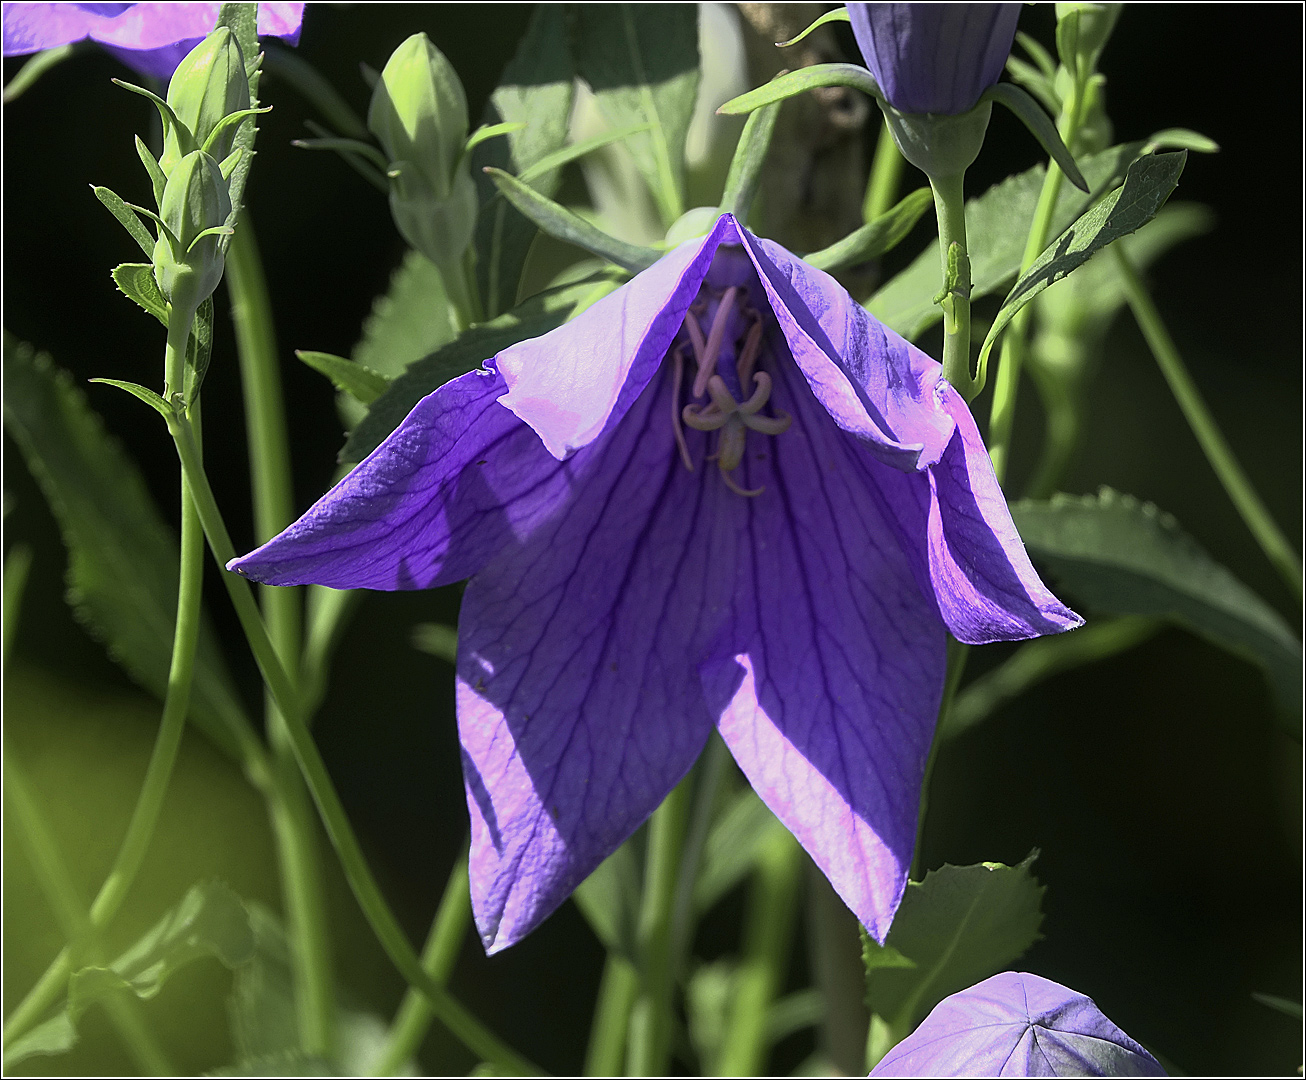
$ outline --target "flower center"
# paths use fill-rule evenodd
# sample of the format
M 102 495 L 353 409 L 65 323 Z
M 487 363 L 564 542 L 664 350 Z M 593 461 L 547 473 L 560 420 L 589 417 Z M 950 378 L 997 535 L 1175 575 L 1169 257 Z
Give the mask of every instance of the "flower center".
M 672 421 L 676 442 L 687 470 L 694 469 L 681 424 L 702 432 L 719 432 L 715 449 L 706 460 L 716 460 L 726 486 L 739 495 L 751 497 L 761 494 L 764 488 L 743 489 L 731 475 L 743 459 L 749 429 L 771 437 L 784 433 L 793 419 L 784 411 L 773 410 L 775 416 L 761 413 L 772 393 L 772 378 L 764 371 L 757 370 L 764 328 L 760 314 L 748 301 L 748 291 L 732 285 L 719 296 L 705 287 L 683 321 L 688 341 L 673 350 Z M 680 405 L 684 371 L 690 352 L 696 366 L 688 404 Z M 716 303 L 706 335 L 703 326 L 715 299 Z

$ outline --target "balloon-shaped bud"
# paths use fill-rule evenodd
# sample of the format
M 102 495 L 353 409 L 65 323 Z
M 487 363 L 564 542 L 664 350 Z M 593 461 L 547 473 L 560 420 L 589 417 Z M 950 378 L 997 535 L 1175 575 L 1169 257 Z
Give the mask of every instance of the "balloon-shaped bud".
M 250 109 L 249 83 L 242 50 L 234 34 L 227 27 L 219 27 L 202 40 L 179 64 L 169 83 L 167 101 L 176 117 L 187 130 L 183 134 L 169 124 L 160 165 L 166 175 L 170 175 L 175 165 L 193 149 L 202 149 L 219 162 L 231 151 L 238 122 L 222 123 L 228 116 Z M 206 145 L 217 130 L 210 146 Z
M 424 34 L 418 33 L 405 40 L 390 57 L 373 92 L 368 115 L 368 127 L 379 140 L 390 163 L 390 202 L 396 225 L 409 243 L 441 266 L 457 260 L 471 241 L 475 225 L 477 196 L 463 153 L 469 126 L 466 97 L 455 70 Z
M 163 228 L 154 250 L 154 275 L 163 295 L 175 309 L 193 312 L 201 302 L 212 294 L 222 278 L 225 258 L 223 239 L 232 207 L 227 185 L 214 158 L 203 151 L 194 151 L 181 159 L 167 179 L 160 208 Z

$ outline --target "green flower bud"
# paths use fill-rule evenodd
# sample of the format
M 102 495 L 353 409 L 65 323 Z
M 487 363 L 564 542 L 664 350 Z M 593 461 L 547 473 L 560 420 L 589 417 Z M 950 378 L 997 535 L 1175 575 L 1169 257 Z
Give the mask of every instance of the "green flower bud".
M 203 149 L 219 162 L 230 153 L 238 123 L 229 123 L 219 131 L 211 146 L 205 144 L 227 115 L 250 109 L 249 85 L 242 50 L 236 38 L 227 27 L 219 27 L 200 42 L 178 65 L 169 83 L 167 102 L 194 142 L 188 144 L 184 133 L 171 129 L 166 134 L 160 165 L 166 175 L 170 175 L 176 164 L 192 150 Z
M 1080 79 L 1086 79 L 1096 71 L 1102 51 L 1113 31 L 1123 5 L 1118 3 L 1057 3 L 1055 7 L 1057 18 L 1057 46 L 1062 64 Z
M 225 248 L 222 242 L 232 208 L 227 185 L 214 158 L 202 151 L 194 151 L 181 159 L 167 180 L 160 208 L 163 228 L 154 248 L 154 275 L 162 293 L 175 310 L 193 312 L 201 302 L 214 292 L 222 277 L 225 258 Z
M 462 156 L 469 125 L 465 93 L 454 69 L 424 34 L 415 34 L 398 47 L 388 61 L 374 91 L 368 114 L 368 127 L 379 140 L 390 162 L 390 204 L 397 227 L 406 240 L 438 265 L 454 263 L 468 246 L 474 231 L 477 206 L 476 188 Z

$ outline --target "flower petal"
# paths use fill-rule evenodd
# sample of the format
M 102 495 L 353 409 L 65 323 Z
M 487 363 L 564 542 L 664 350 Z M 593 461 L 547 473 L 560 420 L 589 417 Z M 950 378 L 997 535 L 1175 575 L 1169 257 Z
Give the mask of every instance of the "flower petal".
M 1004 972 L 942 1000 L 912 1034 L 892 1048 L 872 1072 L 871 1076 L 1165 1076 L 1164 1070 L 1146 1050 L 1110 1021 L 1087 996 L 1030 973 Z
M 3 24 L 3 55 L 8 56 L 26 54 L 82 40 L 96 29 L 108 25 L 116 15 L 130 5 L 122 4 L 88 5 L 65 3 L 7 3 L 2 4 Z
M 533 432 L 496 401 L 503 391 L 503 380 L 491 372 L 475 371 L 454 380 L 424 398 L 390 437 L 294 524 L 250 554 L 232 561 L 228 568 L 261 582 L 286 585 L 314 583 L 336 588 L 419 589 L 460 580 L 475 572 L 519 532 L 529 532 L 540 518 L 552 515 L 566 500 L 566 481 Z
M 776 244 L 739 230 L 792 354 L 818 401 L 839 427 L 860 439 L 884 462 L 907 472 L 938 462 L 953 432 L 953 421 L 940 405 L 941 366 L 869 315 L 834 278 L 806 264 Z
M 740 568 L 736 603 L 754 605 L 736 614 L 735 655 L 710 661 L 701 668 L 710 703 L 720 711 L 719 731 L 756 791 L 812 856 L 839 894 L 878 941 L 883 940 L 902 895 L 913 850 L 921 781 L 943 687 L 945 636 L 931 603 L 922 595 L 870 479 L 876 472 L 901 476 L 835 427 L 794 366 L 783 362 L 772 369 L 777 405 L 795 416 L 790 431 L 772 439 L 751 441 L 740 484 L 766 490 L 748 503 L 751 556 Z
M 691 767 L 711 730 L 712 721 L 697 674 L 697 663 L 729 614 L 742 499 L 726 491 L 717 478 L 685 470 L 672 437 L 669 375 L 663 370 L 608 435 L 573 455 L 560 469 L 572 488 L 568 509 L 507 548 L 468 582 L 460 618 L 458 709 L 468 804 L 472 821 L 471 882 L 474 913 L 487 952 L 496 952 L 519 940 L 557 907 L 592 870 L 640 825 Z
M 706 238 L 685 243 L 568 323 L 543 336 L 515 344 L 499 353 L 493 364 L 505 379 L 509 392 L 501 401 L 537 432 L 551 454 L 561 460 L 596 439 L 612 419 L 618 421 L 657 371 L 704 279 L 722 237 L 732 237 L 733 217 L 723 216 Z

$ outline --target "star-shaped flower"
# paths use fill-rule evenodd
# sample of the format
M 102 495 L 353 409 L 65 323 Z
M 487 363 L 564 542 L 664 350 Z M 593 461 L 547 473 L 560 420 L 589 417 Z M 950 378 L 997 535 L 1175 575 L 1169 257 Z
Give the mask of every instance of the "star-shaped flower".
M 1089 998 L 1041 976 L 1005 971 L 941 1001 L 912 1034 L 891 1049 L 871 1073 L 872 1077 L 903 1077 L 1166 1076 L 1165 1072 L 1149 1052 L 1112 1023 Z
M 527 934 L 644 821 L 689 769 L 715 726 L 756 791 L 806 848 L 868 930 L 882 941 L 907 883 L 922 775 L 943 687 L 946 629 L 967 643 L 1033 637 L 1080 624 L 1040 582 L 1021 545 L 971 415 L 933 360 L 876 322 L 835 280 L 723 215 L 707 237 L 685 243 L 559 330 L 515 345 L 423 399 L 383 445 L 285 532 L 230 567 L 260 582 L 382 589 L 424 588 L 469 578 L 460 619 L 456 701 L 472 830 L 471 877 L 475 916 L 487 950 L 497 951 Z
M 3 4 L 3 52 L 5 56 L 30 53 L 88 39 L 100 44 L 140 74 L 166 80 L 189 51 L 214 28 L 222 4 L 193 2 L 183 3 L 152 2 L 134 3 L 57 3 L 25 2 Z M 257 29 L 259 36 L 275 36 L 297 44 L 304 10 L 304 3 L 259 3 Z

